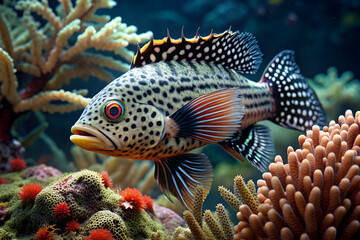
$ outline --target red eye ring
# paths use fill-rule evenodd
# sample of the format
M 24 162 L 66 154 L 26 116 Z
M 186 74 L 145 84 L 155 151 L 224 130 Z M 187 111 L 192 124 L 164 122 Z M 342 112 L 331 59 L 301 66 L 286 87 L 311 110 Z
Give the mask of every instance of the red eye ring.
M 105 105 L 104 112 L 107 119 L 111 121 L 116 121 L 121 118 L 124 113 L 124 108 L 121 103 L 120 103 L 116 101 L 110 101 Z

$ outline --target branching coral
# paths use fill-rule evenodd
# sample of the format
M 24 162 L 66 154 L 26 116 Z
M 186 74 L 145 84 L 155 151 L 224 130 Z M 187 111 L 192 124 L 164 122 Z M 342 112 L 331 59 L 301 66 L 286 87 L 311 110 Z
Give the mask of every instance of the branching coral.
M 354 78 L 354 74 L 350 71 L 347 71 L 339 75 L 337 70 L 335 67 L 331 67 L 327 70 L 327 74 L 318 74 L 312 79 L 308 79 L 309 84 L 314 88 L 326 112 L 329 119 L 335 119 L 338 115 L 342 113 L 344 107 L 349 108 L 359 108 L 360 96 L 359 94 L 360 90 L 360 84 L 359 80 Z
M 233 239 L 233 227 L 227 212 L 222 204 L 218 204 L 216 207 L 216 212 L 213 214 L 210 210 L 206 210 L 202 215 L 202 207 L 205 197 L 206 197 L 205 190 L 202 186 L 198 186 L 196 190 L 194 201 L 194 208 L 190 211 L 188 210 L 184 211 L 184 218 L 188 225 L 191 231 L 191 235 L 186 228 L 178 227 L 172 235 L 173 239 L 220 239 Z
M 307 136 L 300 136 L 299 141 L 301 148 L 295 151 L 289 146 L 288 151 L 288 164 L 284 164 L 281 157 L 277 156 L 274 163 L 270 164 L 268 172 L 263 174 L 263 180 L 258 180 L 258 197 L 260 204 L 255 210 L 248 203 L 241 205 L 237 216 L 240 221 L 235 228 L 236 235 L 234 239 L 357 239 L 360 234 L 360 148 L 360 112 L 356 113 L 355 118 L 350 110 L 344 116 L 340 116 L 337 123 L 331 121 L 329 125 L 320 130 L 318 126 L 314 126 L 311 131 L 307 131 Z
M 117 4 L 113 0 L 77 0 L 74 6 L 70 0 L 61 0 L 56 13 L 49 5 L 47 0 L 23 0 L 14 2 L 10 2 L 6 5 L 0 5 L 0 94 L 0 117 L 2 121 L 0 128 L 0 141 L 10 142 L 11 138 L 10 130 L 15 120 L 26 111 L 42 111 L 63 113 L 83 108 L 88 103 L 89 99 L 84 97 L 86 90 L 76 91 L 69 91 L 59 90 L 63 85 L 69 83 L 70 79 L 77 78 L 87 79 L 91 75 L 103 80 L 110 81 L 114 78 L 108 70 L 127 71 L 130 64 L 105 56 L 103 51 L 110 51 L 121 57 L 127 61 L 131 61 L 133 53 L 126 49 L 129 43 L 136 44 L 146 41 L 153 36 L 151 32 L 136 34 L 137 28 L 133 26 L 128 26 L 118 17 L 112 19 L 106 15 L 97 15 L 96 10 L 104 8 L 111 8 Z M 39 16 L 44 20 L 45 24 L 41 24 L 34 19 Z M 64 104 L 57 104 L 53 101 L 62 101 Z M 17 15 L 20 10 L 22 17 Z M 95 49 L 90 53 L 89 49 Z M 77 37 L 76 41 L 73 37 Z

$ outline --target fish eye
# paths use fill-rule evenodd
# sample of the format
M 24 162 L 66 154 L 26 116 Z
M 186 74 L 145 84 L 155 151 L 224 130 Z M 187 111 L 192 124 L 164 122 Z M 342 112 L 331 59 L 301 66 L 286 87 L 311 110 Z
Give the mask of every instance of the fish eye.
M 107 103 L 104 108 L 104 112 L 105 116 L 108 120 L 112 122 L 116 122 L 120 120 L 124 113 L 124 108 L 122 104 L 120 102 L 112 100 Z

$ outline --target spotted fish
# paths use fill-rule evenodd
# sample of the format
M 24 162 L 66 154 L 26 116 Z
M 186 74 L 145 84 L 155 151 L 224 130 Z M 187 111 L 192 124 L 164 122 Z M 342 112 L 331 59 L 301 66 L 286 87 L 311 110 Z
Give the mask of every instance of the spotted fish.
M 242 161 L 246 159 L 259 170 L 265 171 L 273 156 L 273 147 L 268 128 L 255 123 L 262 120 L 270 120 L 284 127 L 304 131 L 315 124 L 322 126 L 326 124 L 325 113 L 315 93 L 304 79 L 294 59 L 293 51 L 285 50 L 276 55 L 266 68 L 259 83 L 251 81 L 240 74 L 254 74 L 261 64 L 262 54 L 253 35 L 245 32 L 232 32 L 228 30 L 221 34 L 211 34 L 205 38 L 197 35 L 191 39 L 183 37 L 174 41 L 169 35 L 161 40 L 152 40 L 136 53 L 129 71 L 113 81 L 93 97 L 72 129 L 71 141 L 82 148 L 102 154 L 140 160 L 151 160 L 155 162 L 155 178 L 166 196 L 171 192 L 186 208 L 191 208 L 195 189 L 198 184 L 202 184 L 209 191 L 213 175 L 213 168 L 206 155 L 187 152 L 202 146 L 214 143 L 218 144 L 233 156 Z

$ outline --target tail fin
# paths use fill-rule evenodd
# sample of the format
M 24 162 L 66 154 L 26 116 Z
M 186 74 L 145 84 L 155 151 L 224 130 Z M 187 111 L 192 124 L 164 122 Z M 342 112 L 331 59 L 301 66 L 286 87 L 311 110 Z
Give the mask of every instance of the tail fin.
M 302 75 L 295 61 L 294 52 L 290 50 L 284 50 L 275 56 L 264 71 L 261 82 L 267 82 L 272 90 L 276 106 L 276 115 L 270 120 L 275 123 L 288 128 L 304 131 L 311 128 L 315 124 L 321 127 L 325 126 L 327 123 L 325 112 L 313 89 L 308 84 Z

